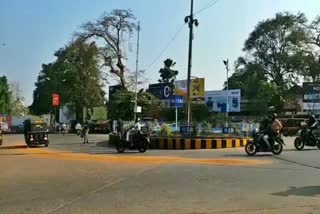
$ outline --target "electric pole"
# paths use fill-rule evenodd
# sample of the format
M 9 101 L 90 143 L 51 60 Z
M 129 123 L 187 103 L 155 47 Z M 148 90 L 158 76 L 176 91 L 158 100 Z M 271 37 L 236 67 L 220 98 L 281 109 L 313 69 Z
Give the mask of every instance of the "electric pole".
M 228 121 L 229 105 L 229 100 L 228 102 L 229 94 L 229 83 L 228 79 L 229 67 L 228 58 L 227 60 L 223 60 L 223 62 L 226 68 L 226 78 L 227 76 L 226 83 L 226 127 L 228 127 Z
M 193 31 L 193 25 L 198 26 L 199 24 L 197 19 L 194 19 L 193 14 L 193 0 L 191 0 L 191 6 L 190 15 L 185 17 L 184 21 L 186 22 L 184 23 L 188 23 L 189 29 L 189 42 L 188 61 L 188 66 L 187 85 L 187 120 L 188 126 L 190 125 L 191 115 L 191 109 L 190 90 L 191 75 L 192 59 L 192 49 Z
M 135 96 L 134 113 L 134 121 L 136 121 L 137 115 L 137 86 L 138 74 L 138 70 L 139 54 L 139 42 L 140 26 L 140 22 L 139 20 L 138 25 L 137 32 L 138 30 L 137 39 L 137 45 L 136 60 L 136 64 L 135 81 Z

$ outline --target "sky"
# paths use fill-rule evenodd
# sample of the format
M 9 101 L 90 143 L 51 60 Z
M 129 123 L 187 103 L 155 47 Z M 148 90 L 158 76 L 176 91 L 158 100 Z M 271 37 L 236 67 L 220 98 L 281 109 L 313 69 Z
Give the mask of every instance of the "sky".
M 6 75 L 10 82 L 18 83 L 27 104 L 31 104 L 35 81 L 43 63 L 49 63 L 55 60 L 54 52 L 65 45 L 73 38 L 73 34 L 78 31 L 81 25 L 89 21 L 93 21 L 98 18 L 105 12 L 109 12 L 115 9 L 130 9 L 139 21 L 141 25 L 140 42 L 139 69 L 146 71 L 143 79 L 144 83 L 156 83 L 159 78 L 159 70 L 163 65 L 163 61 L 167 58 L 173 59 L 176 63 L 175 69 L 179 71 L 178 79 L 186 79 L 187 75 L 188 53 L 188 26 L 184 24 L 184 17 L 190 14 L 190 0 L 51 0 L 0 0 L 0 75 Z M 199 22 L 199 26 L 194 29 L 192 64 L 192 76 L 205 77 L 205 90 L 220 90 L 226 78 L 226 73 L 223 60 L 229 59 L 231 67 L 230 76 L 232 73 L 232 64 L 238 57 L 243 55 L 242 49 L 244 42 L 259 21 L 274 17 L 277 12 L 288 11 L 294 13 L 303 12 L 310 21 L 320 14 L 320 0 L 217 0 L 215 4 L 195 15 Z M 128 60 L 126 64 L 130 71 L 135 71 L 136 34 L 129 38 L 128 36 L 125 46 L 128 51 Z M 194 0 L 194 12 L 198 11 L 216 1 L 210 0 Z M 110 86 L 116 82 L 110 79 Z

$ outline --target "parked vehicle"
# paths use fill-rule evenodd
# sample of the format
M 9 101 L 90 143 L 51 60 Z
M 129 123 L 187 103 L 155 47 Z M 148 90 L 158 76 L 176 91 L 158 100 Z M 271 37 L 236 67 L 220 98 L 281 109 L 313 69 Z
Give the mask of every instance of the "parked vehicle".
M 45 145 L 47 148 L 49 144 L 49 137 L 48 139 L 49 129 L 46 123 L 41 119 L 28 119 L 24 121 L 24 135 L 26 144 L 30 147 L 37 145 Z
M 274 137 L 274 139 L 270 138 L 269 139 L 269 143 L 271 147 L 271 149 L 269 150 L 267 149 L 265 143 L 263 142 L 262 135 L 265 133 L 254 130 L 252 136 L 253 136 L 253 140 L 252 141 L 247 143 L 245 147 L 245 149 L 246 153 L 250 156 L 254 156 L 257 152 L 271 152 L 275 155 L 280 155 L 283 149 L 283 145 L 285 145 L 285 144 L 280 134 Z

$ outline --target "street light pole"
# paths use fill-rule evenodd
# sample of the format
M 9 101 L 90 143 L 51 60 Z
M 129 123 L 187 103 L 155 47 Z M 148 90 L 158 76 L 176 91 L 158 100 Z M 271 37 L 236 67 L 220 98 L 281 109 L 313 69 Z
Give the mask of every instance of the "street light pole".
M 191 6 L 190 15 L 185 17 L 184 21 L 186 22 L 184 23 L 188 23 L 189 29 L 189 42 L 188 61 L 188 67 L 187 86 L 187 118 L 188 126 L 190 125 L 191 115 L 191 106 L 190 101 L 191 103 L 190 96 L 190 88 L 191 76 L 192 58 L 192 49 L 193 31 L 193 24 L 195 24 L 195 26 L 198 26 L 199 24 L 197 19 L 194 19 L 193 14 L 193 0 L 191 0 Z
M 228 79 L 229 67 L 228 58 L 227 60 L 223 60 L 224 63 L 226 67 L 226 79 L 227 77 L 226 84 L 226 127 L 228 127 L 228 121 L 229 105 L 228 98 L 229 88 Z
M 134 113 L 134 121 L 136 121 L 137 115 L 137 86 L 138 74 L 138 70 L 139 54 L 139 42 L 140 26 L 140 22 L 139 20 L 138 25 L 137 32 L 138 30 L 137 39 L 137 45 L 136 60 L 136 64 L 135 81 L 135 96 Z

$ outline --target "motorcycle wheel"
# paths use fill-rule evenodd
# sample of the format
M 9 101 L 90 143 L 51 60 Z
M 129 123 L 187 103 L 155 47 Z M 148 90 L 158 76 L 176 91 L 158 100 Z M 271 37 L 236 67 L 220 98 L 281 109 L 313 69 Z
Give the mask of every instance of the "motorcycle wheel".
M 304 148 L 305 144 L 303 140 L 299 137 L 297 137 L 294 142 L 294 145 L 297 150 L 302 150 Z M 319 145 L 318 143 L 317 145 Z M 319 146 L 318 147 L 319 149 Z
M 143 142 L 141 142 L 138 148 L 138 151 L 141 153 L 147 152 L 146 151 L 148 148 L 148 141 L 147 140 L 143 140 Z
M 283 145 L 280 143 L 275 143 L 272 148 L 272 153 L 275 155 L 280 155 L 283 149 Z
M 119 153 L 123 153 L 125 151 L 126 147 L 125 142 L 121 140 L 122 141 L 120 141 L 116 144 L 116 148 Z
M 255 155 L 257 151 L 257 146 L 252 142 L 250 142 L 246 144 L 245 148 L 246 154 L 247 152 L 248 156 L 253 156 Z

